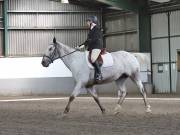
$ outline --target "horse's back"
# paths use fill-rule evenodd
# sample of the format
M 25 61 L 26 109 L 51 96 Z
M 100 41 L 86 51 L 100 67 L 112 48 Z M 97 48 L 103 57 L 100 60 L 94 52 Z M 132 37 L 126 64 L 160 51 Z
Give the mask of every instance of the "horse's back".
M 127 70 L 127 72 L 131 72 L 135 71 L 140 70 L 140 65 L 138 61 L 134 55 L 128 52 L 124 51 L 116 51 L 118 52 L 113 52 L 111 53 L 114 60 L 114 62 L 115 64 L 120 66 L 123 65 L 124 70 Z

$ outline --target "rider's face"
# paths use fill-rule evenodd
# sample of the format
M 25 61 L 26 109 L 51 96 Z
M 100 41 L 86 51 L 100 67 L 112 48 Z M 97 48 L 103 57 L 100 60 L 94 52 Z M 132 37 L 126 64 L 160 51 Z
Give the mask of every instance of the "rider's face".
M 92 21 L 91 23 L 91 21 L 87 21 L 87 24 L 90 29 L 91 26 Z

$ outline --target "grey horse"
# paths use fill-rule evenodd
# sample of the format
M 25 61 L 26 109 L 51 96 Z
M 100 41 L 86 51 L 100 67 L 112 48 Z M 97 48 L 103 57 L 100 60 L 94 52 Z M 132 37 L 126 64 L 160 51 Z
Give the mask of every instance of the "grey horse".
M 104 108 L 100 103 L 95 87 L 93 86 L 97 84 L 94 83 L 94 70 L 89 68 L 87 63 L 86 60 L 85 52 L 78 51 L 75 49 L 56 41 L 54 37 L 53 43 L 49 45 L 47 50 L 43 57 L 42 62 L 41 62 L 44 67 L 48 67 L 55 60 L 59 58 L 60 58 L 71 72 L 75 80 L 76 84 L 72 93 L 69 98 L 69 100 L 67 106 L 66 106 L 63 114 L 67 114 L 68 113 L 70 109 L 70 105 L 75 98 L 76 97 L 80 94 L 81 90 L 84 89 L 88 91 L 92 96 L 100 108 L 103 114 L 105 113 L 105 109 Z M 126 94 L 125 80 L 129 77 L 137 85 L 139 89 L 141 94 L 142 94 L 146 109 L 146 112 L 151 112 L 150 106 L 147 100 L 145 91 L 141 80 L 140 79 L 140 65 L 136 57 L 132 54 L 125 51 L 116 51 L 118 52 L 113 52 L 111 53 L 114 62 L 112 66 L 104 68 L 102 66 L 102 71 L 103 79 L 100 83 L 99 81 L 98 84 L 102 84 L 114 81 L 117 84 L 118 88 L 119 97 L 117 105 L 115 108 L 114 113 L 116 114 L 120 112 L 121 108 L 121 106 L 125 98 Z

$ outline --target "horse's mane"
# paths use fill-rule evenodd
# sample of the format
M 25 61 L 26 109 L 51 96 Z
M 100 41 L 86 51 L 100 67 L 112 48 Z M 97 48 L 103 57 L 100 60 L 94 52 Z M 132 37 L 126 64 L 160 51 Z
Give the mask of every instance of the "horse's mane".
M 57 42 L 57 43 L 63 50 L 68 51 L 74 51 L 75 49 L 74 48 L 64 44 L 60 42 Z

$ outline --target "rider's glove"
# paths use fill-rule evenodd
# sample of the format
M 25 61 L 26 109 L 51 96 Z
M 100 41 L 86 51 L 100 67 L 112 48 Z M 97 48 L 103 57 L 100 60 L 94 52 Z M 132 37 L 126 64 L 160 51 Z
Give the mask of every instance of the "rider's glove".
M 76 46 L 75 49 L 79 50 L 85 47 L 85 45 L 78 45 L 80 46 Z

